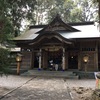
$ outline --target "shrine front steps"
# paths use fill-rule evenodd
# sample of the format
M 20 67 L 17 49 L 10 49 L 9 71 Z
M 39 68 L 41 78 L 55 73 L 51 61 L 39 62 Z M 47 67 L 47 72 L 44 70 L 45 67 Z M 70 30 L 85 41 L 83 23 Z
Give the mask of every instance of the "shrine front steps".
M 21 75 L 29 76 L 42 77 L 47 77 L 60 78 L 73 79 L 79 79 L 79 76 L 75 74 L 77 73 L 73 73 L 73 71 L 49 71 L 45 70 L 47 71 L 41 70 L 27 70 L 29 71 L 25 72 L 22 74 Z

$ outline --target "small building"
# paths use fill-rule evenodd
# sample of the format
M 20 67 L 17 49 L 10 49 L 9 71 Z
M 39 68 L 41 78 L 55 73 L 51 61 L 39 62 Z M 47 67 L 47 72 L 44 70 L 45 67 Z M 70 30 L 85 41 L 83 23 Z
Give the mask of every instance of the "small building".
M 47 70 L 55 70 L 55 66 L 58 67 L 57 70 L 67 70 L 72 69 L 84 71 L 96 71 L 100 70 L 100 39 L 99 24 L 94 24 L 94 22 L 75 23 L 64 23 L 58 14 L 53 20 L 52 22 L 47 25 L 40 25 L 30 26 L 29 28 L 25 33 L 20 36 L 15 38 L 14 41 L 15 41 L 17 46 L 21 48 L 21 52 L 23 56 L 22 62 L 21 63 L 21 67 L 27 69 L 37 69 L 42 70 L 40 69 Z M 86 62 L 82 59 L 87 56 L 88 57 L 88 61 Z

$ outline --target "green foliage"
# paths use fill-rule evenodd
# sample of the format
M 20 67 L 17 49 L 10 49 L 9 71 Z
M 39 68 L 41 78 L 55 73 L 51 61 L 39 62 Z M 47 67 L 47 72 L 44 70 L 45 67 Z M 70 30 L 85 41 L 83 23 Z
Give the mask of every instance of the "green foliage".
M 82 10 L 80 9 L 76 8 L 72 10 L 71 15 L 71 22 L 81 22 L 83 20 L 81 16 L 82 16 L 82 12 L 81 14 Z
M 12 43 L 11 38 L 18 35 L 19 32 L 21 27 L 21 23 L 23 19 L 32 20 L 32 13 L 34 9 L 34 6 L 36 2 L 35 0 L 0 0 L 0 72 L 2 72 L 6 73 L 8 70 L 9 64 L 11 63 L 11 59 L 8 58 L 9 53 L 8 49 L 7 51 L 7 48 L 12 46 Z M 4 49 L 5 47 L 6 49 Z
M 51 22 L 51 20 L 57 15 L 55 14 L 60 14 L 60 15 L 64 21 L 65 22 L 76 22 L 91 21 L 95 21 L 93 20 L 97 19 L 98 15 L 98 5 L 97 3 L 93 3 L 93 0 L 37 0 L 37 4 L 35 5 L 35 9 L 33 13 L 35 15 L 34 19 L 35 17 L 36 24 L 44 24 L 44 23 L 46 24 L 50 22 Z
M 81 11 L 81 15 L 82 21 L 94 21 L 96 19 L 98 12 L 98 4 L 97 3 L 93 3 L 93 0 L 76 0 L 76 2 L 75 2 L 78 7 L 78 9 L 82 10 Z
M 4 44 L 8 42 L 10 41 L 8 40 L 12 37 L 10 36 L 13 36 L 13 27 L 8 19 L 4 17 L 2 17 L 1 19 L 0 17 L 0 22 L 3 22 L 1 23 L 0 32 L 0 44 Z
M 7 74 L 7 73 L 9 69 L 9 67 L 11 63 L 11 59 L 9 57 L 10 53 L 9 50 L 2 48 L 0 48 L 0 74 L 3 73 Z
M 21 25 L 22 20 L 25 19 L 32 20 L 32 13 L 34 8 L 34 4 L 37 2 L 34 0 L 0 0 L 0 15 L 1 13 L 0 18 L 0 25 L 2 29 L 1 31 L 3 32 L 4 29 L 7 34 L 7 32 L 13 34 L 15 36 L 17 36 L 20 31 Z

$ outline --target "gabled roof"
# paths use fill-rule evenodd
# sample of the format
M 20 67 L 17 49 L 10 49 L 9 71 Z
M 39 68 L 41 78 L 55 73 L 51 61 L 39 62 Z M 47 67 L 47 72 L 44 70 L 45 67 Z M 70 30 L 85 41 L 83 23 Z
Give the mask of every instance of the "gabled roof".
M 14 38 L 14 40 L 31 40 L 35 39 L 38 35 L 39 34 L 34 34 L 37 32 L 41 30 L 42 29 L 44 28 L 34 28 L 36 29 L 33 28 L 31 29 L 29 29 L 24 32 L 24 33 L 19 36 Z
M 56 16 L 50 24 L 49 24 L 41 30 L 38 32 L 40 34 L 46 32 L 50 31 L 48 32 L 53 31 L 61 31 L 72 32 L 76 32 L 80 31 L 67 24 L 62 21 L 62 19 L 61 19 L 59 14 L 56 15 Z
M 72 44 L 73 41 L 69 39 L 63 37 L 63 36 L 56 32 L 47 32 L 49 33 L 44 32 L 43 34 L 40 34 L 33 40 L 32 41 L 30 44 L 30 45 L 40 42 L 44 39 L 48 39 L 49 40 L 53 38 L 55 37 L 56 38 L 61 42 L 69 44 Z M 52 34 L 52 35 L 51 36 L 51 34 Z M 49 41 L 49 42 L 50 42 L 51 41 Z
M 93 24 L 89 25 L 85 25 L 73 26 L 73 27 L 78 29 L 82 31 L 80 32 L 68 32 L 66 35 L 66 32 L 59 32 L 59 34 L 68 39 L 83 39 L 81 38 L 85 39 L 88 38 L 89 39 L 96 38 L 100 38 L 100 33 L 98 29 L 97 30 L 97 26 L 93 26 L 95 25 Z
M 85 39 L 90 38 L 88 39 L 95 38 L 100 38 L 100 32 L 97 27 L 97 25 L 94 25 L 94 22 L 89 22 L 73 23 L 67 23 L 67 24 L 62 21 L 59 15 L 57 15 L 51 23 L 47 25 L 38 25 L 32 26 L 23 34 L 22 35 L 15 38 L 13 39 L 18 42 L 18 41 L 20 42 L 21 40 L 24 44 L 25 42 L 25 41 L 29 43 L 30 41 L 32 42 L 33 40 L 33 42 L 37 40 L 38 39 L 42 36 L 42 37 L 44 36 L 45 38 L 45 35 L 54 35 L 54 33 L 56 33 L 55 35 L 59 36 L 61 38 L 66 40 L 64 41 L 68 41 L 68 39 L 79 39 L 83 38 Z

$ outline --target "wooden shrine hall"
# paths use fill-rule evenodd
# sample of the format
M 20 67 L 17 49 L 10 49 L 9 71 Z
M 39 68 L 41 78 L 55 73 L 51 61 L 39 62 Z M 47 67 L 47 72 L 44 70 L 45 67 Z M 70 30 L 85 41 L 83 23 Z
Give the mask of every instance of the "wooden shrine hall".
M 22 58 L 21 67 L 26 69 L 30 69 L 49 70 L 67 70 L 72 69 L 84 71 L 96 71 L 100 70 L 100 39 L 99 24 L 97 23 L 95 24 L 94 22 L 76 23 L 64 23 L 58 14 L 53 20 L 52 22 L 47 25 L 40 25 L 30 26 L 28 30 L 23 34 L 15 38 L 14 41 L 15 41 L 17 46 L 21 48 L 21 52 L 20 52 L 23 56 Z

